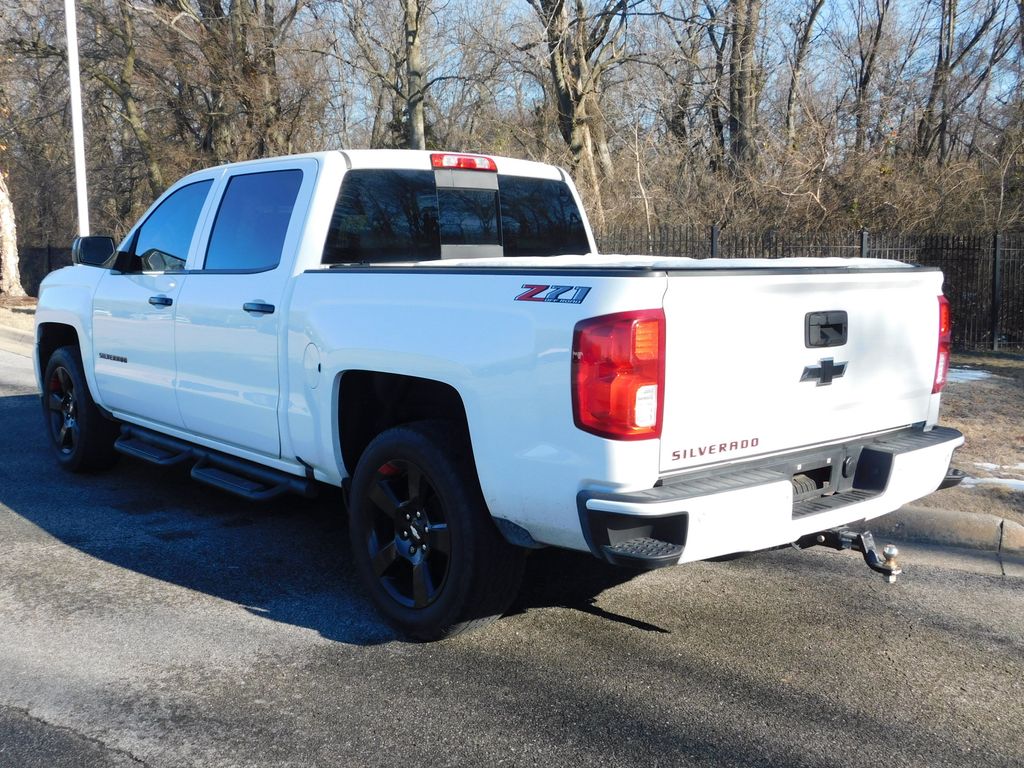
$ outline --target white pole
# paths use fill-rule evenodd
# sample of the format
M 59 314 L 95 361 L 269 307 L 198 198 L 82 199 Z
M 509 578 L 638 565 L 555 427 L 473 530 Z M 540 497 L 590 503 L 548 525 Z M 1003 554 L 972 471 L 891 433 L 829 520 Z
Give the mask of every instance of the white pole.
M 75 166 L 76 172 L 76 187 L 79 228 L 79 234 L 84 237 L 90 234 L 87 191 L 80 77 L 76 15 L 74 0 L 65 0 L 65 7 L 72 122 Z

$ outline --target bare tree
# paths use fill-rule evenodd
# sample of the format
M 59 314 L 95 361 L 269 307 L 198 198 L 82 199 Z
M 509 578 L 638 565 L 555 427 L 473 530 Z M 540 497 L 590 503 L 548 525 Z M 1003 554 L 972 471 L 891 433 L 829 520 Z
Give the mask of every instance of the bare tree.
M 999 15 L 1000 0 L 990 0 L 977 24 L 962 35 L 957 35 L 957 28 L 960 17 L 958 0 L 939 0 L 939 27 L 936 44 L 936 60 L 932 72 L 931 85 L 918 127 L 915 151 L 919 157 L 926 157 L 936 150 L 939 163 L 945 165 L 949 156 L 949 125 L 951 114 L 950 82 L 956 71 L 982 42 Z
M 151 194 L 155 198 L 162 193 L 165 187 L 163 172 L 154 141 L 147 128 L 143 119 L 144 106 L 140 105 L 136 93 L 136 63 L 138 55 L 133 6 L 126 0 L 117 0 L 115 12 L 108 15 L 98 4 L 82 3 L 83 11 L 91 16 L 96 25 L 94 39 L 102 39 L 113 49 L 105 52 L 102 61 L 94 55 L 86 59 L 86 73 L 107 87 L 121 103 L 124 119 L 132 133 L 143 155 Z M 119 62 L 114 73 L 109 73 L 105 65 L 110 61 Z
M 20 282 L 16 226 L 14 209 L 4 175 L 0 171 L 0 294 L 15 297 L 25 296 L 25 292 Z
M 756 137 L 758 114 L 759 79 L 757 61 L 757 48 L 759 40 L 761 0 L 730 0 L 730 34 L 732 44 L 729 61 L 730 78 L 729 103 L 730 110 L 729 123 L 730 149 L 734 167 L 749 167 L 756 158 Z
M 1024 226 L 1024 187 L 1015 182 L 1024 166 L 1018 137 L 1024 133 L 1024 0 L 930 0 L 926 3 L 870 0 L 498 0 L 485 4 L 460 0 L 78 0 L 91 204 L 98 228 L 121 234 L 169 181 L 197 167 L 249 157 L 339 146 L 420 147 L 437 145 L 544 160 L 571 166 L 596 226 L 643 221 L 647 230 L 671 223 L 805 229 L 980 226 Z M 0 105 L 10 109 L 0 124 L 5 173 L 22 243 L 65 245 L 74 228 L 63 16 L 57 4 L 0 0 Z M 30 291 L 36 276 L 22 272 Z
M 666 127 L 671 135 L 680 141 L 688 141 L 692 132 L 691 112 L 701 65 L 700 56 L 705 28 L 704 20 L 700 18 L 700 0 L 688 0 L 684 5 L 681 1 L 672 12 L 659 10 L 658 16 L 669 32 L 672 44 L 669 62 L 662 65 L 673 92 L 664 110 Z
M 598 224 L 603 224 L 603 207 L 601 201 L 601 180 L 612 175 L 613 167 L 600 103 L 603 81 L 610 67 L 622 59 L 623 51 L 621 43 L 629 14 L 626 0 L 607 0 L 590 11 L 583 0 L 575 0 L 571 8 L 568 0 L 528 0 L 544 26 L 544 39 L 548 55 L 548 63 L 557 109 L 559 130 L 572 155 L 573 167 L 583 173 L 596 203 L 595 212 Z
M 427 0 L 405 0 L 405 25 L 406 83 L 405 96 L 407 107 L 407 148 L 422 150 L 426 148 L 424 109 L 424 64 L 420 36 L 422 15 L 427 5 Z
M 429 97 L 437 83 L 459 77 L 448 73 L 428 77 L 428 69 L 441 69 L 442 53 L 429 46 L 426 25 L 434 14 L 429 0 L 348 0 L 332 3 L 341 22 L 339 32 L 332 44 L 334 55 L 362 81 L 361 89 L 366 98 L 365 117 L 369 124 L 368 145 L 374 147 L 425 149 L 431 133 L 431 125 L 427 114 Z
M 706 5 L 709 15 L 707 34 L 714 51 L 714 63 L 712 80 L 713 90 L 709 103 L 708 113 L 713 139 L 712 168 L 716 170 L 723 168 L 726 154 L 725 119 L 722 115 L 722 109 L 728 102 L 721 96 L 725 81 L 725 59 L 730 39 L 730 26 L 717 24 L 722 10 L 711 4 L 711 0 L 706 0 Z
M 813 36 L 816 21 L 825 3 L 825 0 L 808 0 L 798 18 L 791 24 L 795 39 L 795 48 L 790 65 L 790 78 L 785 111 L 785 126 L 787 142 L 790 147 L 795 148 L 797 143 L 796 128 L 796 114 L 802 76 Z

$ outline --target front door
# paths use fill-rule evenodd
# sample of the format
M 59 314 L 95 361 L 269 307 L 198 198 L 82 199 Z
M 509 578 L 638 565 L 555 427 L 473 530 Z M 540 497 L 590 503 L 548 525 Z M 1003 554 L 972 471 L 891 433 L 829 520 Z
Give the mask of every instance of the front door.
M 213 180 L 203 180 L 180 187 L 165 197 L 130 237 L 131 262 L 124 272 L 109 271 L 102 278 L 94 295 L 92 315 L 94 362 L 99 402 L 116 414 L 139 418 L 159 425 L 182 426 L 175 390 L 174 319 L 176 304 L 187 276 L 183 270 Z

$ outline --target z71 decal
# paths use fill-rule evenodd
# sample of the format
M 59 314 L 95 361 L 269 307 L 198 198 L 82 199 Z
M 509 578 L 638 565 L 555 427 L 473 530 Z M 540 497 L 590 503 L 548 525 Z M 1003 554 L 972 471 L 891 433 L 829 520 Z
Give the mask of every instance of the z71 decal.
M 533 285 L 525 283 L 522 287 L 525 291 L 517 296 L 515 300 L 522 301 L 575 304 L 582 304 L 589 292 L 591 287 L 583 286 Z

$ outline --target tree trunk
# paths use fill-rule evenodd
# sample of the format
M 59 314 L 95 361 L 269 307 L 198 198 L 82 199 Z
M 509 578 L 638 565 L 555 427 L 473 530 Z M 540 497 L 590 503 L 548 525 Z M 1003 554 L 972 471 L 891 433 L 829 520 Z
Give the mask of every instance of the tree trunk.
M 859 63 L 855 90 L 854 105 L 855 134 L 854 141 L 854 151 L 859 154 L 864 148 L 867 138 L 868 113 L 869 105 L 868 99 L 869 89 L 872 84 L 881 41 L 883 36 L 886 17 L 891 0 L 877 0 L 876 5 L 875 27 L 870 31 L 870 37 L 865 41 L 866 29 L 862 26 L 857 29 Z
M 125 48 L 117 81 L 97 67 L 89 67 L 89 73 L 113 92 L 120 100 L 124 109 L 124 117 L 135 137 L 144 158 L 148 181 L 153 198 L 158 197 L 165 189 L 160 163 L 158 159 L 156 147 L 146 128 L 138 101 L 133 90 L 135 82 L 135 69 L 137 53 L 132 7 L 123 0 L 119 3 L 120 19 L 120 27 L 117 32 Z
M 282 129 L 282 112 L 281 85 L 277 67 L 276 8 L 274 0 L 264 0 L 263 9 L 263 23 L 257 27 L 258 32 L 255 36 L 258 41 L 259 48 L 254 58 L 257 66 L 258 96 L 262 102 L 261 115 L 262 129 L 257 137 L 257 153 L 262 156 L 271 156 L 289 153 L 289 142 Z
M 405 35 L 407 80 L 406 89 L 407 113 L 407 148 L 422 150 L 426 149 L 424 106 L 424 67 L 420 36 L 420 23 L 425 4 L 425 0 L 405 0 Z
M 722 115 L 722 110 L 725 100 L 722 94 L 725 77 L 725 52 L 730 33 L 728 25 L 723 25 L 720 38 L 715 32 L 717 16 L 717 12 L 712 11 L 707 28 L 707 33 L 715 53 L 713 92 L 708 109 L 710 120 L 713 143 L 710 167 L 717 172 L 725 166 L 726 141 L 725 136 L 725 121 Z
M 15 297 L 22 297 L 26 295 L 20 281 L 15 216 L 12 201 L 2 172 L 0 172 L 0 294 Z
M 1018 39 L 1020 50 L 1024 54 L 1024 0 L 1017 0 L 1018 16 Z
M 732 47 L 730 55 L 730 116 L 729 120 L 730 146 L 734 167 L 738 168 L 751 165 L 756 157 L 755 135 L 757 114 L 758 80 L 756 76 L 756 54 L 760 21 L 760 0 L 732 0 Z
M 627 7 L 625 0 L 609 0 L 589 15 L 582 0 L 577 0 L 571 15 L 565 0 L 529 0 L 544 25 L 549 65 L 556 101 L 559 130 L 571 153 L 573 170 L 581 171 L 586 178 L 593 207 L 592 218 L 599 230 L 604 225 L 604 216 L 601 185 L 614 172 L 600 102 L 602 80 L 609 64 L 620 58 L 616 46 L 624 29 Z
M 932 151 L 939 136 L 939 127 L 942 123 L 942 115 L 936 113 L 945 110 L 946 91 L 950 72 L 950 61 L 957 17 L 957 0 L 942 0 L 940 7 L 940 25 L 937 55 L 927 102 L 918 126 L 917 141 L 917 156 L 926 158 Z
M 796 149 L 796 107 L 803 68 L 810 47 L 810 43 L 816 19 L 823 7 L 825 0 L 811 0 L 811 5 L 806 18 L 793 27 L 797 37 L 797 44 L 791 72 L 790 85 L 787 97 L 785 121 L 788 145 L 792 149 Z
M 700 0 L 690 0 L 687 8 L 688 18 L 678 21 L 668 16 L 663 17 L 668 25 L 676 46 L 673 57 L 677 63 L 678 71 L 672 76 L 673 94 L 665 116 L 667 129 L 674 138 L 683 143 L 688 141 L 691 131 L 691 104 L 696 88 L 695 82 L 701 51 L 700 41 L 705 27 L 696 21 L 699 14 Z M 709 31 L 712 25 L 710 19 L 707 24 Z
M 941 0 L 940 9 L 941 14 L 937 56 L 927 103 L 918 126 L 916 153 L 921 158 L 927 157 L 937 148 L 937 158 L 939 165 L 945 165 L 949 155 L 949 124 L 951 113 L 949 85 L 951 79 L 962 63 L 982 41 L 997 18 L 999 5 L 993 2 L 977 27 L 958 38 L 957 32 L 958 12 L 958 0 Z

